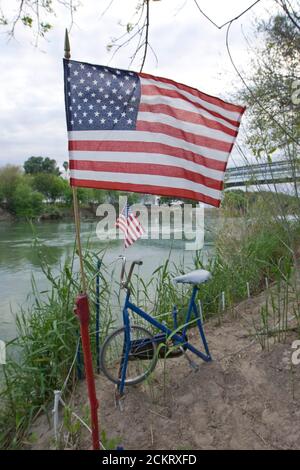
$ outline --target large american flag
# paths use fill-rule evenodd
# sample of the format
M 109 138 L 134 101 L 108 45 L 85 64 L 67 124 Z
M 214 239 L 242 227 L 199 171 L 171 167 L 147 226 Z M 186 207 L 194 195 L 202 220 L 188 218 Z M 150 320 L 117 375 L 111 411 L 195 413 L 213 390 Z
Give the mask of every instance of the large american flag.
M 75 186 L 136 192 L 191 199 L 219 207 L 227 162 L 237 136 L 240 123 L 245 108 L 227 102 L 171 80 L 150 75 L 64 59 L 65 100 L 68 131 L 71 185 Z
M 128 204 L 126 204 L 123 209 L 116 222 L 116 226 L 122 230 L 124 234 L 124 245 L 126 249 L 136 241 L 144 234 L 144 230 L 142 226 Z

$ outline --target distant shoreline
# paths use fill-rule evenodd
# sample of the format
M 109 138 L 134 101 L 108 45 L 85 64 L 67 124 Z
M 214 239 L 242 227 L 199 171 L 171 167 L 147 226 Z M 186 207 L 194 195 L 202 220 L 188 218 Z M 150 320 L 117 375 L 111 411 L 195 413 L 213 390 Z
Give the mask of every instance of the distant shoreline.
M 52 207 L 50 211 L 46 211 L 39 216 L 33 219 L 32 218 L 33 222 L 43 222 L 43 221 L 47 222 L 52 221 L 69 220 L 73 219 L 73 208 L 63 207 Z M 28 219 L 17 217 L 6 210 L 0 207 L 0 222 L 8 222 L 15 223 L 25 221 Z M 95 217 L 95 212 L 94 208 L 82 207 L 80 210 L 81 217 L 84 219 L 88 218 Z
M 71 207 L 50 206 L 48 212 L 47 210 L 39 216 L 33 219 L 32 218 L 33 222 L 47 222 L 52 221 L 57 222 L 63 220 L 72 220 L 74 216 L 73 215 L 73 208 Z M 26 221 L 26 218 L 20 218 L 15 216 L 5 209 L 0 207 L 0 222 L 8 222 L 15 223 L 19 222 Z M 96 215 L 96 211 L 97 205 L 88 207 L 84 206 L 80 208 L 80 214 L 82 219 L 88 219 L 95 218 L 100 219 L 100 217 Z M 222 209 L 210 208 L 205 207 L 205 215 L 218 215 Z M 155 206 L 159 209 L 160 206 Z

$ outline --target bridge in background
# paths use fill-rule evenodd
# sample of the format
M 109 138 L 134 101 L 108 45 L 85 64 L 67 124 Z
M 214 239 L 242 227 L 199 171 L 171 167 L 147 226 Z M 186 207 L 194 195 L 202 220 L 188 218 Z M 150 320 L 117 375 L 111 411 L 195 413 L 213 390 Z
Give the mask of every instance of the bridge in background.
M 287 161 L 281 161 L 277 162 L 256 164 L 232 168 L 228 168 L 225 175 L 225 189 L 235 187 L 250 185 L 277 183 L 285 183 L 292 182 L 296 180 L 300 180 L 300 164 L 296 166 Z

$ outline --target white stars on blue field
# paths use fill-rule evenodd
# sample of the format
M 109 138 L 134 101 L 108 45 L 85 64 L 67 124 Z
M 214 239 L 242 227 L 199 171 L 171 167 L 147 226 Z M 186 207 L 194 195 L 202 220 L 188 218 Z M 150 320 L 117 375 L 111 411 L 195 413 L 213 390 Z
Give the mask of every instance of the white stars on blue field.
M 64 74 L 65 78 L 67 126 L 69 131 L 92 130 L 135 130 L 141 92 L 140 81 L 138 76 L 135 72 L 124 71 L 102 66 L 88 64 L 70 60 L 64 60 Z

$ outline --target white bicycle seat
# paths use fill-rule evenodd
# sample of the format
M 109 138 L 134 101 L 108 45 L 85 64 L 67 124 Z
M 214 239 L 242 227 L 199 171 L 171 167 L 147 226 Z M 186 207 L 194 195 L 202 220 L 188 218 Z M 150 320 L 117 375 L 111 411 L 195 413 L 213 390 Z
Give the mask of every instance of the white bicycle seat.
M 204 283 L 208 281 L 212 277 L 211 273 L 205 270 L 199 269 L 201 270 L 196 270 L 184 275 L 174 278 L 173 281 L 175 283 L 179 283 L 196 285 Z

